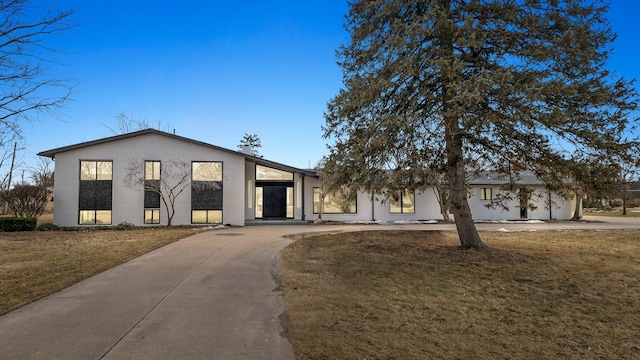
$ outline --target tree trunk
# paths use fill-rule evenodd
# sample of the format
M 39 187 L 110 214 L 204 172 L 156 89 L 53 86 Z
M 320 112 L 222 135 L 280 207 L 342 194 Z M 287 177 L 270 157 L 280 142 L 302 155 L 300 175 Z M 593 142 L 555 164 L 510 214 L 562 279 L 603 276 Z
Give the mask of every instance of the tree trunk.
M 441 208 L 441 214 L 443 218 L 444 221 L 448 221 L 452 220 L 450 218 L 449 212 L 445 207 Z
M 583 195 L 579 193 L 577 191 L 575 195 L 576 197 L 576 203 L 572 220 L 580 220 L 582 217 L 582 213 L 581 208 Z
M 473 248 L 478 249 L 487 247 L 481 240 L 474 223 L 468 203 L 463 148 L 463 140 L 458 117 L 455 111 L 451 111 L 449 104 L 451 97 L 449 86 L 454 80 L 453 47 L 453 30 L 451 14 L 447 14 L 445 18 L 441 19 L 439 39 L 442 53 L 441 83 L 442 89 L 442 111 L 445 129 L 447 160 L 447 171 L 449 179 L 450 199 L 450 209 L 454 216 L 458 235 L 463 249 Z M 441 0 L 442 9 L 450 9 L 450 0 Z
M 458 235 L 463 249 L 475 248 L 476 249 L 481 249 L 487 246 L 481 240 L 474 223 L 468 202 L 466 180 L 462 147 L 462 139 L 460 132 L 458 120 L 454 118 L 445 118 L 446 128 L 447 167 L 450 187 L 450 200 L 451 210 L 454 216 Z

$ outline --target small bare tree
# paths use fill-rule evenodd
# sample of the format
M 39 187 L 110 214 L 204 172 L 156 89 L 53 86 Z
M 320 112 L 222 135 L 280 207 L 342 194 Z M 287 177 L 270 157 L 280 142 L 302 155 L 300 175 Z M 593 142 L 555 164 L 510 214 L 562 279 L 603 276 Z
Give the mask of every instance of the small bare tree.
M 11 190 L 4 193 L 4 200 L 8 206 L 9 212 L 19 217 L 36 217 L 40 215 L 44 212 L 48 199 L 48 192 L 39 186 L 22 184 L 16 186 Z
M 176 199 L 188 188 L 191 183 L 191 163 L 181 160 L 171 160 L 163 163 L 162 166 L 160 180 L 152 181 L 145 180 L 145 161 L 138 159 L 131 159 L 127 168 L 124 183 L 127 188 L 137 191 L 146 191 L 158 194 L 167 212 L 167 226 L 171 226 L 172 220 L 175 214 L 175 207 Z
M 103 124 L 106 128 L 116 135 L 124 134 L 140 130 L 149 129 L 149 128 L 169 132 L 170 128 L 170 124 L 163 124 L 161 120 L 152 121 L 147 119 L 146 117 L 142 118 L 133 118 L 135 117 L 122 113 L 120 113 L 114 117 L 116 122 L 115 126 L 111 126 Z
M 54 186 L 54 173 L 52 169 L 52 160 L 48 158 L 43 157 L 39 157 L 35 164 L 28 168 L 31 175 L 31 178 L 34 184 L 46 190 Z

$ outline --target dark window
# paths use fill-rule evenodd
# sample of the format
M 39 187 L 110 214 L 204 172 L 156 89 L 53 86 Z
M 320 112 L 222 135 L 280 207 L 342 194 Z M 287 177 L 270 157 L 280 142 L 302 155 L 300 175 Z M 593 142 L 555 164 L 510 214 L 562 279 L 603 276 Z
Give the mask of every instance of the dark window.
M 160 187 L 159 181 L 150 180 L 145 181 L 144 204 L 144 208 L 160 208 L 160 202 L 159 185 Z M 151 187 L 154 190 L 150 190 Z
M 85 225 L 96 224 L 111 224 L 112 218 L 112 161 L 88 161 L 82 160 L 80 164 L 79 203 L 79 224 Z
M 144 188 L 145 188 L 144 195 L 144 206 L 145 210 L 144 215 L 144 224 L 159 224 L 160 209 L 161 173 L 161 161 L 145 161 Z
M 192 169 L 191 196 L 192 223 L 222 223 L 223 198 L 223 183 L 222 162 L 192 162 Z

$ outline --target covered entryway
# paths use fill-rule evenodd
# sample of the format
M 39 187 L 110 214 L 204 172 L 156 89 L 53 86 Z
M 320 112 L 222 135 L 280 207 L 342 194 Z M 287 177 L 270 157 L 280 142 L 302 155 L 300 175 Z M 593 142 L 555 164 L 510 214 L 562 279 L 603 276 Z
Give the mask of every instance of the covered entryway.
M 266 220 L 281 220 L 294 218 L 294 210 L 293 206 L 294 202 L 294 188 L 293 173 L 267 167 L 260 165 L 256 165 L 256 209 L 255 218 Z

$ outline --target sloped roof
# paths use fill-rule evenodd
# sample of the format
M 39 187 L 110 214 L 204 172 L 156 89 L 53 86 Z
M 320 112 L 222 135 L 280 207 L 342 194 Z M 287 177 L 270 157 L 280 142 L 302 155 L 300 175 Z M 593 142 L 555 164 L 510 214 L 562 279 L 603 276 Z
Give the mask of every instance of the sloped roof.
M 470 180 L 469 183 L 471 185 L 503 185 L 509 183 L 509 178 L 505 175 L 492 172 L 486 172 L 479 176 Z M 544 183 L 537 178 L 532 172 L 522 172 L 517 176 L 515 183 L 523 185 L 544 185 Z
M 94 140 L 57 148 L 40 152 L 37 155 L 52 158 L 54 158 L 56 154 L 85 148 L 98 145 L 137 137 L 152 134 L 190 143 L 215 150 L 241 156 L 251 162 L 261 165 L 281 170 L 305 175 L 306 176 L 316 177 L 317 175 L 315 171 L 301 169 L 268 160 L 237 151 L 228 149 L 207 143 L 169 133 L 154 129 L 146 129 L 138 131 Z

